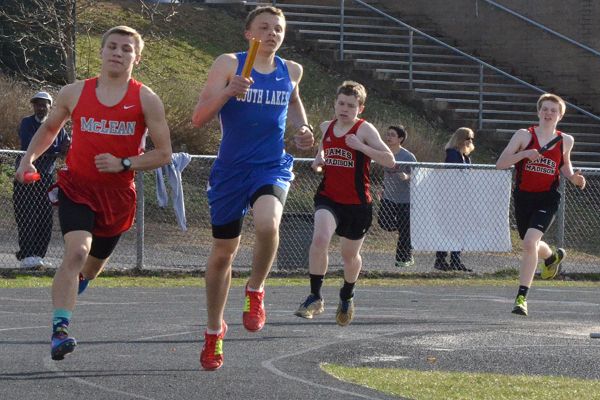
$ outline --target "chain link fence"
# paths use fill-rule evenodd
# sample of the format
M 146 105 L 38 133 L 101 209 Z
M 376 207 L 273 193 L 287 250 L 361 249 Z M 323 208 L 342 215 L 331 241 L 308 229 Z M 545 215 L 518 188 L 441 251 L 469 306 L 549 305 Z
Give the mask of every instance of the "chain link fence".
M 166 183 L 170 202 L 166 207 L 161 207 L 157 197 L 157 178 L 154 172 L 138 173 L 137 180 L 140 206 L 136 223 L 131 230 L 123 235 L 109 263 L 109 268 L 128 269 L 138 267 L 148 269 L 196 269 L 205 267 L 212 240 L 209 212 L 205 191 L 207 180 L 214 158 L 209 156 L 192 156 L 192 160 L 182 173 L 182 180 L 185 206 L 186 230 L 182 231 L 172 204 L 172 188 Z M 0 268 L 17 268 L 21 265 L 16 254 L 21 250 L 18 242 L 44 247 L 49 233 L 49 242 L 45 254 L 37 254 L 54 267 L 60 264 L 63 246 L 56 210 L 51 215 L 39 213 L 46 205 L 32 206 L 34 200 L 13 191 L 14 163 L 19 151 L 0 151 L 0 179 L 2 183 L 0 195 Z M 569 184 L 562 186 L 563 201 L 555 222 L 545 237 L 547 242 L 567 248 L 568 257 L 563 266 L 565 272 L 587 273 L 596 272 L 600 259 L 600 169 L 583 169 L 589 185 L 582 191 Z M 313 196 L 322 176 L 311 171 L 309 159 L 297 159 L 294 165 L 295 177 L 286 204 L 280 230 L 280 245 L 273 269 L 291 270 L 307 269 L 309 248 L 312 236 L 313 220 Z M 395 267 L 397 238 L 408 233 L 395 231 L 379 221 L 384 173 L 382 168 L 374 164 L 371 174 L 374 198 L 373 223 L 361 251 L 365 270 L 385 272 L 393 271 L 420 272 L 434 272 L 435 251 L 431 249 L 413 251 L 415 264 L 401 269 Z M 510 230 L 498 233 L 488 232 L 486 240 L 494 242 L 496 233 L 499 241 L 508 240 L 512 248 L 507 251 L 470 250 L 473 246 L 457 247 L 456 238 L 471 235 L 470 243 L 477 242 L 471 238 L 481 227 L 478 222 L 491 205 L 481 201 L 476 205 L 470 199 L 466 205 L 467 212 L 472 209 L 474 225 L 473 230 L 447 231 L 444 236 L 437 232 L 438 241 L 447 238 L 447 246 L 436 250 L 461 251 L 462 264 L 477 273 L 487 273 L 519 268 L 520 243 L 514 221 L 512 203 L 509 209 Z M 252 215 L 245 218 L 240 248 L 233 267 L 241 270 L 250 268 L 254 241 Z M 431 193 L 420 197 L 420 209 L 443 210 L 450 216 L 456 212 L 448 208 L 456 191 L 445 193 L 438 187 L 430 187 Z M 338 269 L 342 267 L 338 238 L 334 236 L 330 251 L 330 269 Z M 451 170 L 458 167 L 445 164 L 411 163 L 412 171 L 440 169 Z M 465 179 L 472 179 L 473 172 L 509 173 L 505 171 L 493 171 L 493 166 L 472 165 L 466 170 Z M 460 195 L 466 197 L 472 185 L 458 182 L 453 186 L 465 191 Z M 29 186 L 30 191 L 43 191 L 44 181 Z M 480 192 L 482 198 L 489 197 L 490 193 Z M 484 183 L 479 188 L 494 188 Z M 437 226 L 424 227 L 434 232 Z M 28 224 L 23 224 L 22 218 L 28 219 Z

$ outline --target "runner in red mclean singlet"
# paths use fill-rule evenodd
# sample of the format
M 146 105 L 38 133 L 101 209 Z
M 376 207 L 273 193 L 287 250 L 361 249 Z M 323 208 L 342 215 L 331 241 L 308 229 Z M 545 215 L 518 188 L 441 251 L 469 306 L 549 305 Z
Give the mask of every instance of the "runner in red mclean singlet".
M 24 173 L 35 172 L 34 162 L 50 145 L 63 125 L 71 118 L 73 129 L 72 143 L 67 156 L 66 168 L 58 172 L 57 191 L 60 223 L 65 245 L 63 260 L 55 274 L 52 287 L 53 327 L 51 342 L 51 358 L 60 361 L 77 346 L 75 339 L 69 335 L 69 326 L 77 295 L 85 289 L 89 280 L 94 278 L 102 271 L 119 240 L 121 234 L 131 227 L 135 214 L 136 196 L 133 171 L 154 169 L 171 162 L 171 146 L 169 129 L 166 122 L 164 107 L 158 96 L 147 87 L 131 78 L 133 67 L 139 63 L 144 43 L 138 31 L 126 26 L 110 28 L 103 36 L 101 46 L 101 71 L 99 77 L 77 82 L 66 86 L 59 92 L 55 106 L 47 119 L 36 132 L 16 172 L 16 180 L 23 182 Z M 145 132 L 150 135 L 154 146 L 153 150 L 143 154 Z
M 538 100 L 537 105 L 539 125 L 525 129 L 520 129 L 515 133 L 499 158 L 496 165 L 497 169 L 505 169 L 516 165 L 516 184 L 514 194 L 515 215 L 518 231 L 523 243 L 523 252 L 520 268 L 520 284 L 512 312 L 519 315 L 528 315 L 527 296 L 539 261 L 542 279 L 552 279 L 559 273 L 560 265 L 566 255 L 565 249 L 551 247 L 541 239 L 552 223 L 559 206 L 561 198 L 558 188 L 561 174 L 577 187 L 584 189 L 587 182 L 580 171 L 574 172 L 571 164 L 570 155 L 575 139 L 570 135 L 560 132 L 555 128 L 564 115 L 566 107 L 565 102 L 558 96 L 546 92 Z M 541 149 L 555 138 L 561 138 L 558 142 L 545 151 Z
M 134 171 L 129 168 L 120 173 L 110 175 L 96 168 L 95 159 L 96 154 L 111 154 L 120 159 L 142 154 L 144 146 L 144 136 L 146 132 L 146 125 L 140 97 L 141 83 L 131 79 L 124 97 L 118 104 L 109 107 L 101 103 L 96 96 L 96 88 L 98 84 L 98 77 L 84 81 L 82 93 L 71 115 L 72 123 L 72 144 L 66 160 L 66 168 L 59 171 L 57 185 L 60 189 L 61 193 L 77 204 L 87 205 L 96 214 L 92 234 L 101 237 L 114 237 L 129 229 L 132 225 L 134 219 L 136 195 L 134 181 Z
M 340 298 L 336 314 L 336 323 L 341 326 L 346 326 L 352 321 L 354 312 L 354 287 L 359 275 L 362 265 L 360 250 L 366 234 L 371 224 L 372 216 L 369 169 L 371 160 L 389 168 L 395 167 L 395 159 L 392 152 L 382 140 L 376 128 L 370 123 L 357 117 L 363 111 L 366 98 L 366 91 L 363 85 L 352 81 L 346 81 L 338 88 L 335 104 L 335 120 L 323 122 L 320 126 L 323 135 L 317 155 L 312 166 L 316 171 L 323 169 L 324 176 L 315 196 L 314 232 L 309 255 L 309 268 L 311 292 L 295 313 L 299 317 L 310 319 L 324 311 L 324 301 L 321 295 L 321 289 L 328 266 L 328 249 L 333 233 L 340 235 L 341 253 L 344 265 L 344 284 L 340 291 Z

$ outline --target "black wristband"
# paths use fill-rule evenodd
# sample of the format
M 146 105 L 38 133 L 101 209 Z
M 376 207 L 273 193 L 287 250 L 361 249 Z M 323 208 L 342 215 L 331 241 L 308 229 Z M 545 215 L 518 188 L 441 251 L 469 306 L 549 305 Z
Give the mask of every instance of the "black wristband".
M 307 123 L 303 124 L 298 128 L 306 127 L 312 132 L 310 133 L 314 133 L 314 129 L 313 126 Z

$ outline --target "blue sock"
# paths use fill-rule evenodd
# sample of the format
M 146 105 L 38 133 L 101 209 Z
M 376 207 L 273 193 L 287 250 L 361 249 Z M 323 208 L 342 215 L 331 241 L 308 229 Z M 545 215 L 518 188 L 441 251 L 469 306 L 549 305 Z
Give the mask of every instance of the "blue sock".
M 90 281 L 89 279 L 84 278 L 82 274 L 80 272 L 79 276 L 78 289 L 78 295 L 79 295 L 84 292 L 86 288 L 87 288 Z
M 57 329 L 61 327 L 63 328 L 67 328 L 69 324 L 70 320 L 72 316 L 72 311 L 66 309 L 60 308 L 56 308 L 58 309 L 54 309 L 52 322 L 53 328 L 53 333 L 57 332 Z

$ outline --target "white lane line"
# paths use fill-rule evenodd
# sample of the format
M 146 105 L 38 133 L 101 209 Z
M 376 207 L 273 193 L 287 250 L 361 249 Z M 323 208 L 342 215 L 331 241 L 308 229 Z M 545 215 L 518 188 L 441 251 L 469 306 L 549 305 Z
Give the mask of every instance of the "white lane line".
M 372 397 L 341 389 L 324 385 L 300 378 L 300 377 L 290 375 L 280 370 L 272 364 L 275 362 L 285 358 L 297 356 L 322 347 L 330 345 L 342 343 L 344 341 L 339 341 L 337 342 L 332 342 L 319 346 L 306 349 L 298 352 L 286 354 L 269 360 L 263 361 L 261 365 L 274 374 L 283 378 L 299 382 L 303 384 L 339 393 L 370 400 L 380 400 L 380 398 Z
M 391 362 L 395 362 L 401 360 L 409 359 L 412 358 L 408 356 L 386 355 L 380 355 L 378 356 L 371 356 L 360 359 L 361 362 L 366 363 L 370 363 Z
M 9 297 L 0 297 L 0 300 L 10 301 L 12 303 L 18 302 L 33 303 L 47 303 L 49 299 L 28 299 Z
M 0 332 L 7 331 L 21 330 L 34 329 L 40 329 L 42 328 L 47 329 L 50 327 L 47 325 L 43 325 L 45 326 L 40 326 L 22 327 L 4 328 L 0 328 Z
M 180 336 L 184 335 L 193 334 L 197 332 L 198 331 L 189 331 L 185 332 L 182 332 L 174 333 L 159 335 L 143 337 L 135 339 L 132 339 L 133 342 L 142 341 L 160 338 L 175 336 Z
M 329 342 L 314 347 L 310 347 L 296 352 L 284 354 L 264 361 L 260 364 L 275 375 L 307 385 L 344 394 L 348 394 L 352 396 L 372 400 L 380 400 L 380 398 L 372 397 L 317 383 L 295 376 L 286 373 L 274 366 L 275 362 L 294 357 L 332 345 L 336 345 L 365 339 L 364 335 L 360 338 L 349 339 Z M 484 346 L 480 348 L 476 346 L 468 346 L 452 348 L 429 347 L 425 344 L 421 345 L 415 347 L 430 351 L 449 352 L 462 351 L 469 350 L 473 351 L 482 349 L 493 352 L 498 351 L 506 351 L 506 349 L 522 348 L 526 349 L 532 347 L 546 348 L 550 347 L 554 348 L 573 347 L 573 344 L 563 345 L 534 345 L 530 344 L 522 345 L 518 345 Z M 370 340 L 376 340 L 385 337 L 403 333 L 410 334 L 403 339 L 419 338 L 423 333 L 415 332 L 407 332 L 404 330 L 395 330 L 384 334 L 376 335 L 368 335 Z M 589 341 L 576 347 L 590 347 Z M 452 336 L 460 335 L 461 329 L 458 329 L 456 333 Z M 432 335 L 438 335 L 441 333 L 437 332 Z
M 149 400 L 156 400 L 153 398 L 147 397 L 145 396 L 127 392 L 94 383 L 82 378 L 70 376 L 68 372 L 63 371 L 59 369 L 54 361 L 49 356 L 43 357 L 43 362 L 46 369 L 58 375 L 76 382 L 80 384 L 98 389 L 110 393 L 114 393 L 134 398 Z M 194 332 L 185 331 L 187 332 L 181 332 L 159 335 L 138 338 L 130 340 L 134 342 L 165 337 L 186 335 Z
M 549 287 L 539 287 L 541 288 L 536 288 L 536 291 L 540 291 L 540 292 L 544 291 L 549 292 L 558 292 L 558 293 L 562 292 L 573 293 L 573 292 L 578 293 L 585 293 L 596 294 L 598 293 L 598 289 L 590 288 L 589 287 L 583 288 L 567 288 L 553 287 L 555 288 Z
M 325 385 L 310 381 L 296 376 L 290 375 L 286 373 L 274 366 L 274 363 L 281 360 L 297 356 L 322 348 L 343 343 L 348 343 L 365 339 L 364 333 L 360 338 L 356 338 L 334 341 L 311 347 L 296 352 L 284 354 L 264 361 L 260 364 L 265 368 L 274 374 L 283 378 L 299 382 L 303 384 L 339 393 L 370 400 L 381 400 L 381 398 L 364 395 L 330 386 Z M 379 335 L 367 335 L 371 341 L 388 336 L 394 335 L 404 332 L 401 330 L 396 330 L 394 331 Z M 360 385 L 355 385 L 367 389 L 371 389 Z
M 110 393 L 118 394 L 120 397 L 124 396 L 141 399 L 148 400 L 154 400 L 156 399 L 140 395 L 126 392 L 116 389 L 111 388 L 98 384 L 96 384 L 81 378 L 71 376 L 67 373 L 63 371 L 59 370 L 54 361 L 49 356 L 43 357 L 43 362 L 46 369 L 58 375 L 76 382 L 80 384 L 88 386 Z
M 97 301 L 89 300 L 84 300 L 76 302 L 78 307 L 83 305 L 87 306 L 106 305 L 113 305 L 117 306 L 126 305 L 150 305 L 155 304 L 157 305 L 176 304 L 178 305 L 182 303 L 181 301 L 158 301 L 154 302 L 138 301 L 116 302 Z M 187 303 L 192 303 L 191 301 Z

